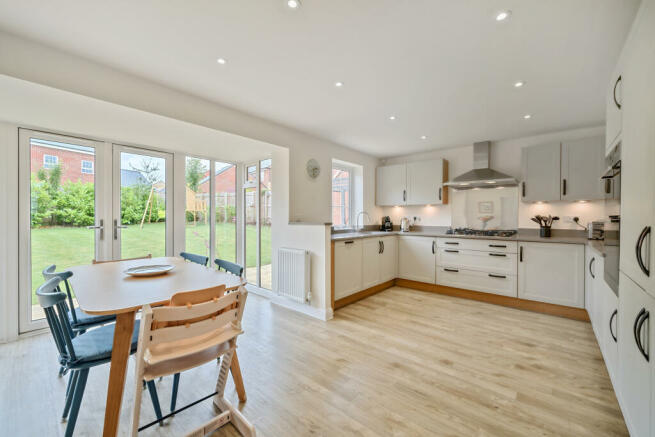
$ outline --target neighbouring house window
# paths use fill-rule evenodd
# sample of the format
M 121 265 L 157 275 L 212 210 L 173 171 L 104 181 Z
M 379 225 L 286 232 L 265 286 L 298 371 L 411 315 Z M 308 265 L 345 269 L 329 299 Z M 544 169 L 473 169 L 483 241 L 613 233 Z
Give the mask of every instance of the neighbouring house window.
M 93 161 L 82 160 L 81 163 L 81 173 L 86 174 L 94 174 L 94 165 Z
M 332 221 L 335 228 L 353 227 L 352 211 L 353 207 L 353 169 L 349 167 L 340 165 L 333 164 L 332 171 Z
M 47 169 L 50 169 L 56 167 L 58 163 L 58 157 L 56 156 L 44 154 L 44 161 L 43 159 L 44 164 L 43 167 Z

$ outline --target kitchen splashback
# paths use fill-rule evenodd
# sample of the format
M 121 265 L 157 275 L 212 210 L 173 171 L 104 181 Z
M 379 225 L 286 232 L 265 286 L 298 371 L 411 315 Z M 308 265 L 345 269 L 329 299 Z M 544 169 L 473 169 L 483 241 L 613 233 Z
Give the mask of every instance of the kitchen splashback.
M 517 187 L 507 187 L 503 188 L 476 189 L 466 190 L 451 190 L 451 201 L 452 227 L 457 228 L 490 229 L 518 229 L 518 208 L 519 196 Z

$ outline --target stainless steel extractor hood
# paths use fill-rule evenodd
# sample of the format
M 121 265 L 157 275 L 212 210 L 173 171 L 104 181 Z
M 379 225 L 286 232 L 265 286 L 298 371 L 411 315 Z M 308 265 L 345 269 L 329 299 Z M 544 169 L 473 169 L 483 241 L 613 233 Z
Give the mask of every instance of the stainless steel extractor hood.
M 443 185 L 459 189 L 488 188 L 517 186 L 518 182 L 515 178 L 500 172 L 494 170 L 489 167 L 489 157 L 490 141 L 479 142 L 474 143 L 473 154 L 473 170 L 460 175 Z

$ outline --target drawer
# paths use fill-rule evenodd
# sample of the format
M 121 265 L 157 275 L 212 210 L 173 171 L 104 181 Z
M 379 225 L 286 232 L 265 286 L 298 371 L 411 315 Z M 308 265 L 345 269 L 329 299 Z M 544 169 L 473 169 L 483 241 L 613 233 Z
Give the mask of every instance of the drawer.
M 451 247 L 445 248 L 438 248 L 437 259 L 437 265 L 440 267 L 450 267 L 508 275 L 517 275 L 517 256 L 515 253 L 499 252 L 492 252 L 460 249 Z
M 462 269 L 458 269 L 446 267 L 438 267 L 437 276 L 437 284 L 440 285 L 470 290 L 513 297 L 517 297 L 517 275 L 506 275 Z
M 512 253 L 517 253 L 517 241 L 489 240 L 470 239 L 460 238 L 437 238 L 437 246 L 447 248 L 456 248 L 469 250 L 488 251 Z

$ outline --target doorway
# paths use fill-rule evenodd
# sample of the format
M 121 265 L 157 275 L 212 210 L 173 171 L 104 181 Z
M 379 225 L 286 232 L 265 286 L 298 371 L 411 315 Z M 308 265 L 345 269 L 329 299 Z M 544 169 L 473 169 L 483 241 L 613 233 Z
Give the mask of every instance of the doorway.
M 245 166 L 245 178 L 243 186 L 244 206 L 243 234 L 244 242 L 245 277 L 248 282 L 261 288 L 272 290 L 271 236 L 272 214 L 272 159 L 265 159 Z

